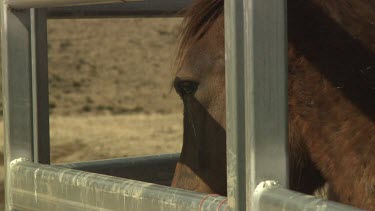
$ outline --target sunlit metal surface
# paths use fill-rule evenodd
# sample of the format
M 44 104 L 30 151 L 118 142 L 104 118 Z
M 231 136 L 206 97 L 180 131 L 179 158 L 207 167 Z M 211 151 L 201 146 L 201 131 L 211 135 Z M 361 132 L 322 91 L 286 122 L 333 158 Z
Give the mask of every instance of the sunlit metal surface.
M 302 211 L 359 211 L 360 209 L 334 202 L 322 199 L 312 196 L 288 190 L 280 187 L 278 183 L 274 181 L 264 181 L 259 184 L 256 189 L 253 195 L 253 210 L 269 210 Z
M 9 166 L 11 161 L 22 156 L 33 161 L 43 163 L 49 163 L 49 136 L 48 113 L 48 89 L 45 89 L 48 83 L 47 76 L 47 67 L 46 20 L 44 11 L 35 9 L 27 10 L 14 10 L 10 8 L 5 4 L 1 4 L 1 14 L 2 66 L 4 122 L 5 190 L 5 198 L 6 210 L 8 207 L 9 181 Z
M 279 181 L 286 188 L 288 184 L 287 127 L 287 71 L 286 0 L 239 0 L 237 1 L 225 1 L 226 57 L 226 64 L 227 128 L 227 149 L 228 203 L 231 210 L 250 210 L 252 202 L 252 193 L 260 182 L 271 179 Z
M 138 210 L 151 211 L 201 210 L 213 210 L 224 211 L 226 208 L 226 198 L 221 196 L 202 194 L 154 184 L 120 178 L 59 167 L 39 164 L 22 160 L 11 166 L 10 179 L 10 184 L 12 187 L 10 194 L 10 206 L 16 210 L 45 210 L 64 211 L 68 210 L 72 211 L 93 210 Z

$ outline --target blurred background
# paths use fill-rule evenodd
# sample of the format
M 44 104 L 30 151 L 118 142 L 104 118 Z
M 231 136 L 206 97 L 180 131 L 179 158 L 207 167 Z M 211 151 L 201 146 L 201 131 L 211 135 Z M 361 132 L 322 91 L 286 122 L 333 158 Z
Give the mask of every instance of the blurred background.
M 179 152 L 182 144 L 182 103 L 172 88 L 172 83 L 174 76 L 173 64 L 177 50 L 177 37 L 180 24 L 183 19 L 177 18 L 134 18 L 130 19 L 91 19 L 69 20 L 48 20 L 48 41 L 50 124 L 51 148 L 51 163 L 75 162 L 90 160 L 132 156 Z M 0 210 L 3 210 L 3 171 L 3 141 L 1 139 L 0 194 Z M 0 137 L 3 139 L 3 121 L 0 117 Z M 0 108 L 2 112 L 2 102 Z

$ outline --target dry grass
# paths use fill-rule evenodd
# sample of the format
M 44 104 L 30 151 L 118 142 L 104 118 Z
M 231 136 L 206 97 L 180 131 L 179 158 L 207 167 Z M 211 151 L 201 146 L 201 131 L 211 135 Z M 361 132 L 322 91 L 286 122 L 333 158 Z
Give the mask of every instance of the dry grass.
M 132 156 L 145 155 L 164 153 L 179 152 L 181 148 L 182 138 L 182 114 L 165 114 L 167 115 L 155 114 L 148 115 L 144 114 L 132 114 L 134 115 L 110 116 L 94 116 L 72 117 L 62 117 L 60 116 L 51 118 L 51 158 L 53 163 L 71 162 L 87 160 Z

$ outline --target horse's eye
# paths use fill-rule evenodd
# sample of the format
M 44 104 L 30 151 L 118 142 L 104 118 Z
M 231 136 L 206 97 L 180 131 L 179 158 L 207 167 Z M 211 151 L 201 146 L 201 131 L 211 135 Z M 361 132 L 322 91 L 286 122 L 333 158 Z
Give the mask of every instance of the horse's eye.
M 198 87 L 198 83 L 193 81 L 187 81 L 189 80 L 183 81 L 185 80 L 178 80 L 180 81 L 175 81 L 175 88 L 178 94 L 182 97 L 186 96 L 187 95 L 191 95 L 195 93 Z

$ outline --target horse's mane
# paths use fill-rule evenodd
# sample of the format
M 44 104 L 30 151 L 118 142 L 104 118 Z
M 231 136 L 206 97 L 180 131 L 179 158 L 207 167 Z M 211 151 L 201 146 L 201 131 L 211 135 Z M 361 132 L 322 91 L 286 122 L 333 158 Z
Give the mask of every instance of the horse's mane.
M 304 1 L 298 0 L 290 0 L 289 4 L 299 4 L 312 3 L 318 6 L 328 14 L 330 14 L 331 18 L 348 31 L 350 31 L 352 36 L 356 37 L 365 42 L 372 51 L 375 51 L 375 42 L 371 42 L 375 34 L 375 13 L 373 12 L 375 8 L 375 1 L 370 0 L 356 0 L 354 4 L 351 0 L 345 0 L 341 1 L 337 0 L 308 0 Z M 188 7 L 184 12 L 185 16 L 179 36 L 180 40 L 178 59 L 183 60 L 186 52 L 195 42 L 201 38 L 216 19 L 224 10 L 224 0 L 194 0 L 191 6 Z
M 288 0 L 289 9 L 293 11 L 298 11 L 305 7 L 316 8 L 323 13 L 312 14 L 310 18 L 312 22 L 324 13 L 334 22 L 336 23 L 338 27 L 345 31 L 358 41 L 364 47 L 375 53 L 375 43 L 373 40 L 375 36 L 375 13 L 373 12 L 375 8 L 375 1 L 371 0 L 355 0 L 355 3 L 350 0 Z M 191 6 L 188 7 L 184 12 L 185 15 L 179 35 L 180 40 L 176 63 L 177 67 L 176 69 L 179 69 L 185 58 L 188 51 L 207 31 L 218 17 L 224 13 L 224 0 L 194 0 Z M 367 74 L 365 77 L 371 81 L 371 84 L 374 84 L 373 71 L 371 71 L 371 76 Z M 318 28 L 324 28 L 323 26 L 317 27 Z M 302 13 L 300 17 L 304 17 Z M 302 30 L 298 28 L 294 30 Z
M 224 0 L 194 0 L 191 6 L 184 11 L 185 17 L 183 21 L 179 36 L 180 40 L 178 57 L 179 65 L 183 61 L 187 51 L 189 50 L 191 46 L 203 36 L 214 22 L 224 11 Z

